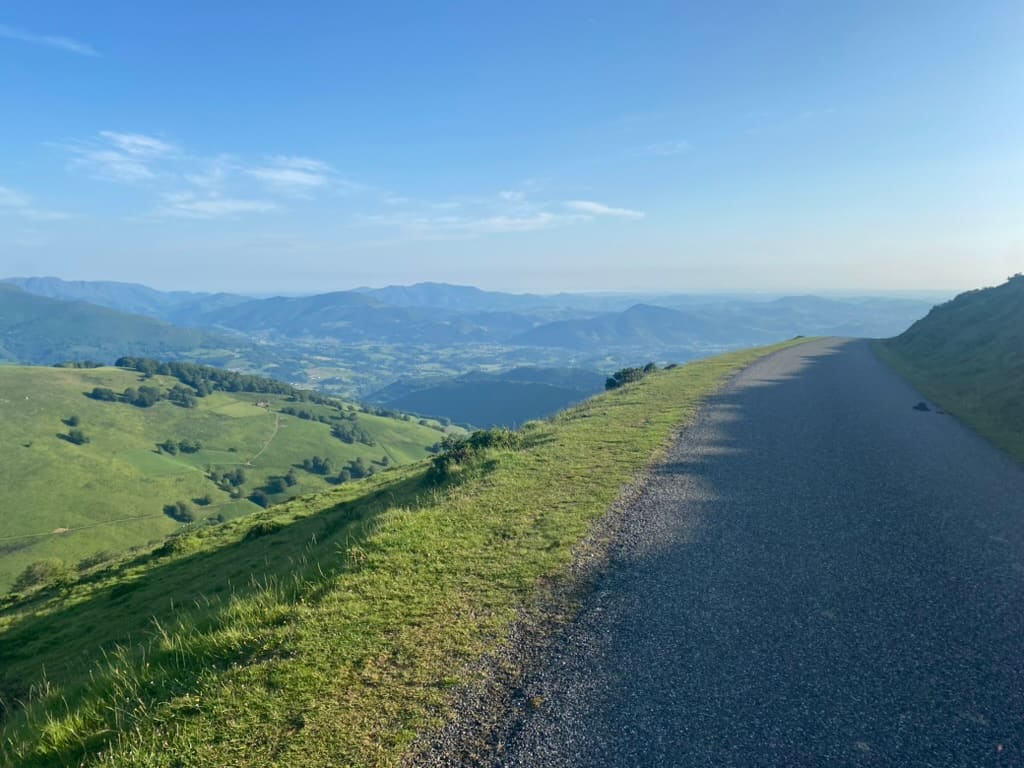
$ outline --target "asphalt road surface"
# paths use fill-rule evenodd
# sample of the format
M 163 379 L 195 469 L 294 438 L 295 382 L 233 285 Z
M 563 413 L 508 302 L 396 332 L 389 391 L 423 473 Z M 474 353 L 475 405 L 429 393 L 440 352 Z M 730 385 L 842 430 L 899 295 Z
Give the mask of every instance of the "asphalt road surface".
M 709 403 L 698 423 L 683 434 L 637 503 L 614 550 L 611 565 L 553 657 L 527 683 L 533 706 L 524 720 L 508 725 L 511 735 L 495 766 L 937 766 L 1024 766 L 1024 470 L 946 414 L 912 408 L 923 398 L 879 361 L 865 341 L 830 340 L 798 346 L 754 365 Z

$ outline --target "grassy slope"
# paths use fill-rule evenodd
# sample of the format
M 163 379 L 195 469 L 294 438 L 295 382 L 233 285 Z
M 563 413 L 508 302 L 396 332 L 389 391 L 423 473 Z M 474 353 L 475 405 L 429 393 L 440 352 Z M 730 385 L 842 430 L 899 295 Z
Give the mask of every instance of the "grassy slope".
M 6 702 L 29 697 L 34 703 L 11 713 L 0 755 L 20 766 L 68 764 L 84 756 L 86 765 L 137 766 L 395 765 L 416 732 L 440 722 L 451 686 L 465 681 L 467 663 L 500 642 L 518 608 L 534 594 L 539 581 L 563 572 L 575 546 L 628 482 L 663 449 L 675 429 L 692 417 L 698 404 L 732 372 L 771 350 L 767 347 L 697 362 L 606 394 L 526 430 L 527 449 L 492 452 L 484 464 L 465 473 L 461 482 L 436 490 L 422 483 L 423 464 L 406 467 L 179 539 L 163 557 L 156 554 L 73 587 L 65 597 L 9 607 L 0 617 L 0 682 Z M 263 521 L 284 523 L 279 530 L 251 527 Z
M 157 357 L 190 353 L 200 348 L 212 349 L 227 344 L 224 338 L 204 331 L 177 327 L 151 318 L 128 314 L 83 302 L 68 302 L 29 294 L 13 285 L 0 283 L 0 358 L 27 363 L 51 363 L 67 360 L 89 359 L 110 361 L 122 355 L 146 355 Z
M 899 336 L 876 344 L 879 355 L 909 379 L 921 392 L 1017 458 L 1024 462 L 1024 276 L 1017 276 L 1001 286 L 965 293 L 937 307 Z
M 250 492 L 272 475 L 286 473 L 291 465 L 315 455 L 329 456 L 338 468 L 359 455 L 367 461 L 387 455 L 392 463 L 406 463 L 426 456 L 425 448 L 441 438 L 439 431 L 418 424 L 359 413 L 356 420 L 376 439 L 378 445 L 345 444 L 331 436 L 327 425 L 272 412 L 288 404 L 281 396 L 217 393 L 198 400 L 198 408 L 184 409 L 165 401 L 146 409 L 125 404 L 93 401 L 82 394 L 99 385 L 119 391 L 141 384 L 137 373 L 113 368 L 82 369 L 0 366 L 0 593 L 29 562 L 56 556 L 72 564 L 101 550 L 120 551 L 161 538 L 180 526 L 161 512 L 164 504 L 210 495 L 215 505 L 199 510 L 204 514 L 234 515 L 259 509 L 247 500 L 232 501 L 204 475 L 207 465 L 226 467 L 247 462 L 274 436 L 267 449 L 246 468 Z M 171 456 L 155 452 L 154 445 L 164 439 L 200 439 L 204 448 L 197 453 Z M 91 442 L 79 447 L 57 437 L 69 431 L 61 420 L 76 414 Z M 323 478 L 299 470 L 295 493 L 309 493 L 329 487 Z M 158 376 L 151 383 L 167 388 L 175 381 Z M 307 410 L 325 410 L 320 406 L 298 404 Z M 271 403 L 270 409 L 255 406 L 261 400 Z M 57 529 L 73 529 L 68 533 L 52 534 Z M 274 434 L 276 418 L 281 428 Z

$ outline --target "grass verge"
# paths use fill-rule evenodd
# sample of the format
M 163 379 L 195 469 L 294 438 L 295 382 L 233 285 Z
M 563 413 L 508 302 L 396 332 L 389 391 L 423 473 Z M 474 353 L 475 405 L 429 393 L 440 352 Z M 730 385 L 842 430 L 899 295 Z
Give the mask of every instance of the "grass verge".
M 0 607 L 0 689 L 5 721 L 0 754 L 7 765 L 172 766 L 395 766 L 417 733 L 441 723 L 453 687 L 470 681 L 472 662 L 502 643 L 520 607 L 529 602 L 540 580 L 563 573 L 578 543 L 626 485 L 664 449 L 676 429 L 691 419 L 700 403 L 732 373 L 787 344 L 724 355 L 651 375 L 523 430 L 523 449 L 490 449 L 440 487 L 425 482 L 423 464 L 391 471 L 246 518 L 179 536 L 145 556 L 87 574 L 80 582 L 55 584 L 32 599 Z
M 889 341 L 875 341 L 872 345 L 879 358 L 910 382 L 928 399 L 938 405 L 1015 458 L 1019 462 L 1024 463 L 1024 409 L 1019 388 L 1019 380 L 1009 368 L 1006 358 L 998 358 L 983 364 L 973 361 L 967 365 L 956 359 L 923 359 L 919 361 L 902 353 Z

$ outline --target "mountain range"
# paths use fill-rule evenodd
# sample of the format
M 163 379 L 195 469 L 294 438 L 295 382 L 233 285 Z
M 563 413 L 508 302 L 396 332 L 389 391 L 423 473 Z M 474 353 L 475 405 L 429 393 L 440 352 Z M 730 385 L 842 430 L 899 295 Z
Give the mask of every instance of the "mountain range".
M 141 284 L 63 280 L 52 277 L 19 277 L 0 282 L 0 361 L 40 364 L 86 359 L 109 363 L 123 355 L 193 360 L 268 375 L 350 397 L 371 398 L 390 406 L 477 425 L 512 424 L 543 416 L 595 391 L 594 387 L 508 378 L 478 379 L 477 371 L 500 374 L 511 370 L 585 368 L 599 381 L 617 368 L 649 362 L 681 362 L 716 352 L 806 335 L 894 337 L 927 313 L 933 302 L 916 298 L 595 293 L 515 294 L 441 283 L 365 288 L 305 296 L 249 297 L 238 294 L 156 290 Z M 407 389 L 402 394 L 386 389 L 398 381 Z

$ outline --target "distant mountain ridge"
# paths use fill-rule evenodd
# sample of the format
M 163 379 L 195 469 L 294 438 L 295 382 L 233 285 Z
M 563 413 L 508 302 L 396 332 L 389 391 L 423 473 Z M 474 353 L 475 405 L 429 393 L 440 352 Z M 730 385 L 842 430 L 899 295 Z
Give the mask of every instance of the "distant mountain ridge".
M 164 357 L 179 357 L 200 348 L 217 348 L 226 342 L 219 337 L 204 330 L 178 327 L 156 319 L 121 312 L 86 302 L 60 300 L 33 295 L 12 284 L 0 283 L 0 359 L 31 364 L 49 364 L 69 360 L 89 359 L 108 363 L 124 355 Z
M 925 314 L 932 304 L 925 300 L 882 297 L 848 298 L 793 296 L 778 298 L 669 294 L 513 294 L 439 283 L 337 291 L 308 296 L 256 298 L 226 293 L 163 292 L 132 283 L 65 281 L 55 278 L 9 278 L 6 283 L 48 300 L 81 301 L 185 327 L 248 337 L 261 347 L 257 367 L 274 364 L 285 346 L 291 345 L 290 361 L 319 354 L 329 356 L 367 344 L 382 344 L 408 351 L 408 360 L 425 360 L 429 350 L 472 350 L 467 356 L 482 363 L 603 366 L 612 367 L 651 360 L 680 361 L 717 351 L 776 341 L 797 335 L 894 336 Z M 352 356 L 361 366 L 373 361 L 357 351 Z M 291 361 L 286 368 L 300 381 L 302 373 Z M 53 349 L 62 339 L 59 333 L 48 341 Z
M 56 277 L 10 277 L 0 282 L 15 285 L 31 295 L 67 301 L 82 301 L 126 313 L 161 319 L 170 322 L 186 325 L 192 324 L 188 321 L 198 314 L 252 300 L 248 297 L 225 293 L 200 293 L 185 291 L 160 291 L 141 284 L 107 281 L 66 281 Z

